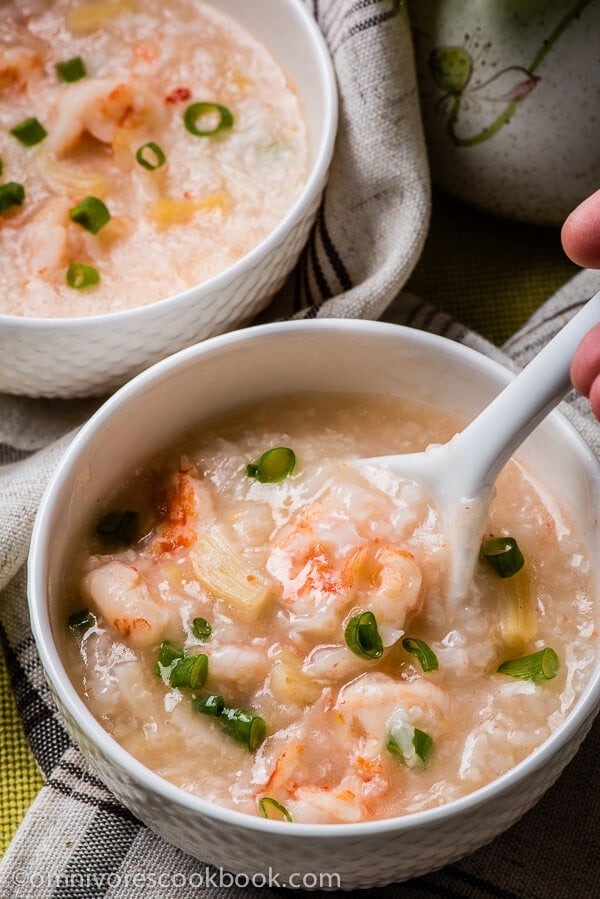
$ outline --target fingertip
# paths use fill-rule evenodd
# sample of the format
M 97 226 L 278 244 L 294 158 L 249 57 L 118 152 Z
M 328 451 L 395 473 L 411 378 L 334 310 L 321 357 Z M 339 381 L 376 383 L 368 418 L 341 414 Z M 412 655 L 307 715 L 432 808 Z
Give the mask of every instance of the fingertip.
M 600 376 L 597 376 L 593 382 L 590 389 L 589 396 L 590 407 L 595 417 L 600 420 Z
M 570 213 L 563 225 L 561 231 L 561 240 L 564 251 L 571 260 L 581 266 L 594 268 L 600 266 L 600 189 L 585 200 Z
M 590 330 L 582 340 L 571 363 L 570 374 L 574 387 L 585 396 L 589 396 L 593 384 L 600 373 L 600 323 Z

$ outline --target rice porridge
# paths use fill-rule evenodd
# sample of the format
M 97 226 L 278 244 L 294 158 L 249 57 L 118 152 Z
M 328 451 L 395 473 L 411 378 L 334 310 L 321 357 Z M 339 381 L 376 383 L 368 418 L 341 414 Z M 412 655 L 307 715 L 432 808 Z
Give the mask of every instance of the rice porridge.
M 149 768 L 186 791 L 243 812 L 297 822 L 348 823 L 402 815 L 437 806 L 475 790 L 510 769 L 539 746 L 569 713 L 590 674 L 596 653 L 594 590 L 583 546 L 553 497 L 513 460 L 500 476 L 475 579 L 465 600 L 452 607 L 445 596 L 449 558 L 437 512 L 417 485 L 376 468 L 359 474 L 346 460 L 386 453 L 423 450 L 431 442 L 446 442 L 461 424 L 434 410 L 387 397 L 306 394 L 265 403 L 204 425 L 140 469 L 107 503 L 74 553 L 65 584 L 60 643 L 71 678 L 93 714 L 122 746 Z
M 2 4 L 0 31 L 0 312 L 17 316 L 54 317 L 88 316 L 143 305 L 185 290 L 221 272 L 261 242 L 285 216 L 300 193 L 307 174 L 307 137 L 296 91 L 269 51 L 233 19 L 199 0 L 104 0 L 85 4 L 64 0 L 14 0 Z

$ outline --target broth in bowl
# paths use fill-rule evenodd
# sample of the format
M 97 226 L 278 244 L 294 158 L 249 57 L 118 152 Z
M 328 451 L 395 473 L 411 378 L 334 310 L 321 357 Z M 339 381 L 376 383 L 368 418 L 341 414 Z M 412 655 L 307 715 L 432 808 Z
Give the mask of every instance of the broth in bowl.
M 347 460 L 393 452 L 411 452 L 448 439 L 464 424 L 435 409 L 384 396 L 304 394 L 245 408 L 190 431 L 178 445 L 142 466 L 108 503 L 74 553 L 64 597 L 63 654 L 70 676 L 92 713 L 127 751 L 171 783 L 213 802 L 251 814 L 303 823 L 350 823 L 399 816 L 442 805 L 489 783 L 533 752 L 561 724 L 582 691 L 596 660 L 596 624 L 591 573 L 581 539 L 553 496 L 514 460 L 502 472 L 490 512 L 480 565 L 463 603 L 450 605 L 445 594 L 449 559 L 439 515 L 419 486 L 380 469 L 356 470 Z
M 0 312 L 14 316 L 53 318 L 96 315 L 137 307 L 178 293 L 223 271 L 259 244 L 284 218 L 300 194 L 307 178 L 308 155 L 306 130 L 296 90 L 270 52 L 241 25 L 211 5 L 193 0 L 175 0 L 166 5 L 157 0 L 113 0 L 83 5 L 66 0 L 25 4 L 14 1 L 4 5 L 0 26 L 0 152 L 3 182 L 0 186 L 0 249 L 4 262 L 0 276 Z

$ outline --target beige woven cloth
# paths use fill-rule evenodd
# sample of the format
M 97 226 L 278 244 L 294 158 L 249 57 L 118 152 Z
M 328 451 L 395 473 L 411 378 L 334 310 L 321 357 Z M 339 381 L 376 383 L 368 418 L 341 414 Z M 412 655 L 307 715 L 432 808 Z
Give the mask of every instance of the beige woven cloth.
M 27 736 L 47 781 L 22 824 L 0 867 L 0 898 L 73 899 L 138 899 L 194 895 L 244 897 L 260 894 L 253 886 L 242 890 L 210 880 L 205 866 L 163 842 L 121 807 L 97 780 L 69 739 L 45 683 L 31 635 L 26 611 L 24 566 L 33 518 L 45 486 L 75 428 L 91 414 L 98 401 L 52 401 L 0 396 L 0 624 Z M 384 311 L 387 319 L 435 331 L 506 360 L 503 353 L 401 290 L 418 259 L 427 230 L 429 214 L 429 180 L 418 106 L 409 26 L 400 3 L 393 0 L 313 0 L 311 5 L 330 48 L 339 83 L 341 123 L 328 189 L 316 224 L 300 263 L 266 317 L 302 315 L 378 318 Z M 548 843 L 547 827 L 534 810 L 517 828 L 465 861 L 412 883 L 373 892 L 378 896 L 548 896 L 592 895 L 561 890 L 574 885 L 569 845 Z M 553 300 L 528 332 L 516 336 L 508 350 L 522 365 L 573 310 L 573 306 L 600 286 L 598 276 L 589 273 Z M 598 432 L 579 401 L 567 411 L 599 452 Z M 576 828 L 575 810 L 563 790 L 549 810 L 557 821 L 559 803 L 566 820 Z M 590 793 L 578 796 L 578 805 L 598 834 L 599 818 Z M 593 858 L 583 864 L 582 884 L 594 883 Z M 541 845 L 542 863 L 535 855 Z

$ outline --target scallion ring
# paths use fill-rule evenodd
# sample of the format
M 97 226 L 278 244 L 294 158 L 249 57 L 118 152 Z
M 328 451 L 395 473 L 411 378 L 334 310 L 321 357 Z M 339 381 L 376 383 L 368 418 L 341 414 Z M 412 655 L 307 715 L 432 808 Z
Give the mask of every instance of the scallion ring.
M 111 214 L 103 201 L 96 197 L 92 196 L 88 196 L 70 211 L 70 218 L 92 233 L 96 234 L 111 220 Z
M 246 468 L 246 473 L 248 477 L 252 477 L 263 483 L 279 483 L 291 475 L 295 467 L 296 461 L 295 453 L 289 447 L 276 447 L 267 451 L 259 458 L 257 462 L 248 464 Z
M 161 677 L 165 683 L 169 682 L 170 677 L 172 672 L 176 666 L 184 657 L 184 652 L 181 646 L 171 641 L 167 640 L 161 643 L 157 659 L 154 668 L 154 673 Z
M 481 555 L 494 569 L 501 578 L 507 578 L 512 576 L 518 572 L 524 565 L 524 559 L 516 540 L 512 537 L 502 537 L 491 538 L 483 542 L 481 549 Z
M 8 182 L 0 186 L 0 214 L 13 206 L 21 206 L 25 198 L 25 190 L 22 184 L 15 182 Z
M 95 616 L 86 608 L 70 615 L 68 619 L 68 627 L 73 632 L 80 632 L 86 630 L 94 624 L 95 620 Z
M 230 110 L 220 104 L 209 102 L 198 102 L 190 105 L 185 111 L 183 118 L 186 129 L 193 135 L 202 137 L 213 136 L 232 127 L 234 123 L 234 119 Z M 205 128 L 198 127 L 198 121 L 207 120 Z
M 401 722 L 393 727 L 386 746 L 387 751 L 407 767 L 417 769 L 424 769 L 428 764 L 433 746 L 433 741 L 430 735 L 406 722 Z
M 138 519 L 139 519 L 138 513 L 130 510 L 116 511 L 110 512 L 101 518 L 96 527 L 96 532 L 104 538 L 111 538 L 112 541 L 126 545 L 133 543 L 137 534 Z
M 403 649 L 416 657 L 423 671 L 427 672 L 439 669 L 438 659 L 427 643 L 418 639 L 409 637 L 405 637 L 402 641 L 402 645 Z
M 58 75 L 61 80 L 68 83 L 75 82 L 85 77 L 87 73 L 84 62 L 81 57 L 75 57 L 73 58 L 56 64 L 55 68 Z
M 185 657 L 177 661 L 171 669 L 169 680 L 172 687 L 181 687 L 196 690 L 202 687 L 206 681 L 208 674 L 208 656 L 204 654 L 198 654 Z
M 201 617 L 195 617 L 192 622 L 192 633 L 196 638 L 204 641 L 209 639 L 212 633 L 212 626 L 207 620 Z
M 150 171 L 154 171 L 166 163 L 166 157 L 162 149 L 154 142 L 147 142 L 138 149 L 136 153 L 136 160 L 141 166 Z
M 225 708 L 220 719 L 227 733 L 237 742 L 245 746 L 249 751 L 254 752 L 262 743 L 266 736 L 266 723 L 263 718 L 243 709 L 235 708 Z
M 292 822 L 292 817 L 286 808 L 280 803 L 272 797 L 263 797 L 258 804 L 261 815 L 265 818 L 272 820 L 278 820 Z
M 192 700 L 192 709 L 196 712 L 209 716 L 219 718 L 222 714 L 225 708 L 225 700 L 221 695 L 215 694 L 200 695 Z
M 31 117 L 13 127 L 10 131 L 23 145 L 31 147 L 36 145 L 42 141 L 47 135 L 47 131 L 36 117 Z
M 365 611 L 353 616 L 346 626 L 344 635 L 347 646 L 355 655 L 369 659 L 379 659 L 383 653 L 383 644 L 377 626 L 376 618 L 371 611 Z
M 66 274 L 66 282 L 69 287 L 80 290 L 93 286 L 99 283 L 100 279 L 100 275 L 97 269 L 91 266 L 86 265 L 82 263 L 71 263 L 68 267 Z
M 497 669 L 498 673 L 521 679 L 539 682 L 553 679 L 558 673 L 560 666 L 559 658 L 555 650 L 549 647 L 545 647 L 540 650 L 527 656 L 507 661 L 501 664 Z

